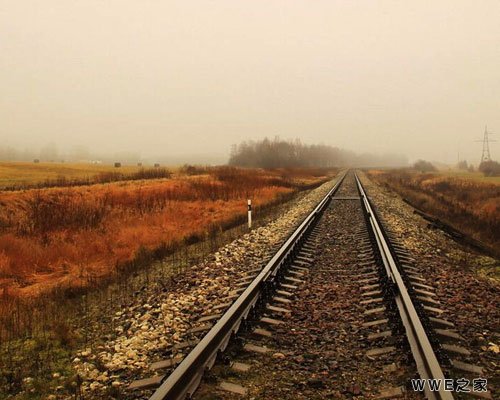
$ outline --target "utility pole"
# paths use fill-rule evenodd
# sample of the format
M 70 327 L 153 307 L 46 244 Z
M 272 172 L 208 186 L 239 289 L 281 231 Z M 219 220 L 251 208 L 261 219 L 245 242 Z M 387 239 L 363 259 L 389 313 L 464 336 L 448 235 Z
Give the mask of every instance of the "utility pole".
M 478 140 L 475 142 L 481 142 L 483 143 L 482 150 L 481 163 L 489 161 L 491 161 L 490 147 L 489 146 L 490 142 L 496 142 L 496 140 L 489 139 L 489 135 L 490 135 L 494 134 L 492 132 L 488 132 L 487 127 L 486 125 L 484 133 L 483 138 L 482 140 Z

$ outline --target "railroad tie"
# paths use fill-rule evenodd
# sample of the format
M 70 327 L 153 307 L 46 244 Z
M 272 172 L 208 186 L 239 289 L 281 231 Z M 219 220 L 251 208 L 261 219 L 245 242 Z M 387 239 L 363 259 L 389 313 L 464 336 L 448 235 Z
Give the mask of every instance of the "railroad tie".
M 265 337 L 267 338 L 272 337 L 272 332 L 265 329 L 259 328 L 255 328 L 252 333 L 255 335 Z
M 423 285 L 420 287 L 431 287 L 427 285 L 425 285 L 426 281 L 427 280 L 420 276 L 413 273 L 407 273 L 407 275 L 412 285 L 418 284 Z
M 298 289 L 298 286 L 290 284 L 287 284 L 281 283 L 280 286 L 281 287 L 291 290 L 295 290 Z
M 367 278 L 357 281 L 360 283 L 367 283 L 378 282 L 379 280 L 379 278 L 375 276 Z
M 365 353 L 367 357 L 376 357 L 381 356 L 386 354 L 391 353 L 396 350 L 396 347 L 392 346 L 388 346 L 386 347 L 377 348 L 371 349 L 369 350 Z
M 231 294 L 226 297 L 225 297 L 220 300 L 227 302 L 231 301 L 231 302 L 238 298 L 240 296 L 237 294 Z
M 261 354 L 266 354 L 273 351 L 273 350 L 269 348 L 264 346 L 260 346 L 250 343 L 246 343 L 243 347 L 244 350 L 248 352 L 251 352 Z
M 429 317 L 430 322 L 431 322 L 435 325 L 445 326 L 448 327 L 452 328 L 456 326 L 453 323 L 446 320 L 434 317 Z
M 424 310 L 440 315 L 444 313 L 445 313 L 445 311 L 441 309 L 434 307 L 423 305 Z
M 402 397 L 404 394 L 404 389 L 401 387 L 391 387 L 380 391 L 379 395 L 374 398 L 378 400 L 397 398 Z
M 365 292 L 361 294 L 361 296 L 366 297 L 375 297 L 383 295 L 381 290 L 375 290 L 373 291 Z
M 289 268 L 292 270 L 296 270 L 300 272 L 306 273 L 309 272 L 309 268 L 299 266 L 295 266 L 293 265 Z
M 227 303 L 222 303 L 217 305 L 212 308 L 215 310 L 219 310 L 229 308 L 227 307 L 231 306 L 232 302 L 225 302 Z
M 229 294 L 230 295 L 235 295 L 239 296 L 242 292 L 244 292 L 246 288 L 244 287 L 240 287 L 242 288 L 238 288 L 230 291 Z
M 452 359 L 451 358 L 451 363 L 453 368 L 474 374 L 478 376 L 482 376 L 484 375 L 482 367 Z
M 200 341 L 201 340 L 197 339 L 195 340 L 189 340 L 175 344 L 172 348 L 173 350 L 177 350 L 177 351 L 192 347 L 196 346 Z
M 290 292 L 278 289 L 277 291 L 276 289 L 276 293 L 280 295 L 281 296 L 291 297 L 295 295 L 294 294 Z
M 201 332 L 207 331 L 211 329 L 213 325 L 214 324 L 208 323 L 190 329 L 186 332 L 189 334 L 195 334 Z
M 291 310 L 281 307 L 279 307 L 267 304 L 266 309 L 272 312 L 274 312 L 284 314 L 290 314 L 291 312 Z
M 218 386 L 221 390 L 232 393 L 244 396 L 245 395 L 247 394 L 248 390 L 242 386 L 231 382 L 222 381 Z
M 463 340 L 464 340 L 464 338 L 456 332 L 451 330 L 441 329 L 434 329 L 434 331 L 436 334 L 444 339 Z
M 360 301 L 360 304 L 365 305 L 367 305 L 375 303 L 381 303 L 383 302 L 383 298 L 381 297 L 375 297 L 377 298 L 372 298 L 368 300 L 366 300 Z
M 251 365 L 245 363 L 237 362 L 232 362 L 230 365 L 231 369 L 232 369 L 237 372 L 247 372 L 250 370 L 251 366 Z
M 364 315 L 370 315 L 379 314 L 385 312 L 386 309 L 385 306 L 383 306 L 381 307 L 375 308 L 364 311 Z
M 280 320 L 268 317 L 262 317 L 260 320 L 260 322 L 273 326 L 276 326 L 284 324 L 285 322 Z
M 438 306 L 441 304 L 439 301 L 427 296 L 416 296 L 417 299 L 424 303 L 431 304 Z
M 470 356 L 471 354 L 471 352 L 465 348 L 464 348 L 460 346 L 449 344 L 444 343 L 441 346 L 444 350 L 450 353 L 453 353 L 465 356 Z
M 198 319 L 197 321 L 198 323 L 212 321 L 220 319 L 220 317 L 223 315 L 219 313 L 220 314 L 215 314 L 204 316 Z
M 418 288 L 426 290 L 435 290 L 433 287 L 419 282 L 412 282 L 412 286 L 415 288 Z M 425 282 L 425 279 L 418 278 L 422 281 Z
M 289 304 L 293 302 L 289 299 L 282 297 L 278 296 L 274 296 L 273 299 L 274 301 L 285 304 Z
M 384 318 L 385 319 L 381 319 L 367 322 L 362 324 L 363 328 L 367 328 L 380 325 L 388 324 L 389 320 Z
M 374 333 L 368 335 L 367 338 L 370 341 L 374 341 L 392 336 L 392 332 L 391 330 L 387 330 L 387 331 L 378 332 Z
M 287 276 L 284 277 L 285 280 L 290 282 L 299 284 L 304 282 L 303 280 Z
M 154 376 L 147 378 L 142 379 L 133 381 L 128 387 L 129 390 L 141 390 L 155 388 L 159 386 L 164 378 L 165 378 L 165 374 L 160 376 Z
M 174 366 L 178 364 L 182 361 L 184 357 L 180 356 L 176 356 L 176 357 L 169 359 L 164 360 L 153 363 L 150 367 L 151 370 L 156 370 L 172 368 Z

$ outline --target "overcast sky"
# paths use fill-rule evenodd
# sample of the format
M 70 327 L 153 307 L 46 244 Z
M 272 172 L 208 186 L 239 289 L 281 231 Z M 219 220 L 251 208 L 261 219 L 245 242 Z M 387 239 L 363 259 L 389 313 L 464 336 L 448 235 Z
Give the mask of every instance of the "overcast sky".
M 0 0 L 0 145 L 39 147 L 54 141 L 62 150 L 78 144 L 103 152 L 136 151 L 144 155 L 202 153 L 226 154 L 233 142 L 278 135 L 284 138 L 300 138 L 307 143 L 325 143 L 362 152 L 400 152 L 412 159 L 419 158 L 456 162 L 457 152 L 477 164 L 482 147 L 473 141 L 482 137 L 485 124 L 500 136 L 500 0 L 367 1 L 303 0 L 174 0 Z M 500 142 L 492 147 L 492 157 L 500 159 Z

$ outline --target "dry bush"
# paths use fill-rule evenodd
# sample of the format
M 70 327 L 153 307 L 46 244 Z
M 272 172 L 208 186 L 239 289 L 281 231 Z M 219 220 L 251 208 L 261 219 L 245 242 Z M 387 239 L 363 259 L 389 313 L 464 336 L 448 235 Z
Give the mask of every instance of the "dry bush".
M 423 172 L 421 173 L 428 172 L 433 172 L 437 170 L 435 166 L 431 163 L 427 161 L 423 160 L 418 160 L 413 164 L 413 168 L 418 171 Z
M 489 177 L 494 176 L 500 176 L 500 165 L 497 161 L 493 161 L 489 160 L 491 161 L 483 161 L 479 166 L 479 171 L 483 173 L 484 175 Z
M 25 201 L 23 205 L 24 211 L 23 215 L 18 224 L 18 231 L 22 234 L 28 234 L 39 233 L 44 234 L 48 232 L 66 228 L 81 229 L 90 229 L 98 226 L 106 214 L 106 196 L 90 198 L 82 196 L 76 196 L 70 191 L 58 191 L 54 192 L 37 190 L 30 196 Z
M 191 165 L 189 164 L 185 164 L 180 168 L 180 172 L 181 174 L 192 175 L 201 175 L 206 174 L 208 173 L 209 167 Z

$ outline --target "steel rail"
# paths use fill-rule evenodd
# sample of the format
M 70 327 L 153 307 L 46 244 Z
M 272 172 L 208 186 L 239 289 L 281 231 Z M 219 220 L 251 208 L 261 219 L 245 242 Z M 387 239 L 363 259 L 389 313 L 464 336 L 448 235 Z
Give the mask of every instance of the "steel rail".
M 303 221 L 249 285 L 211 329 L 168 377 L 162 383 L 152 395 L 149 400 L 182 400 L 192 395 L 198 386 L 206 369 L 211 368 L 215 361 L 217 354 L 225 349 L 233 333 L 237 332 L 242 321 L 246 318 L 250 311 L 264 294 L 266 287 L 272 285 L 281 267 L 283 267 L 304 241 L 306 235 L 318 220 L 345 178 L 346 173 L 344 172 L 338 175 L 336 184 L 318 204 L 315 208 Z
M 421 379 L 432 379 L 441 380 L 440 390 L 435 392 L 430 391 L 427 384 L 425 386 L 425 396 L 430 400 L 454 400 L 451 392 L 443 390 L 445 376 L 440 366 L 436 355 L 418 315 L 409 294 L 392 253 L 388 240 L 382 228 L 377 215 L 373 208 L 357 174 L 355 176 L 358 188 L 367 217 L 369 221 L 369 225 L 375 237 L 377 244 L 388 278 L 395 289 L 395 299 L 398 309 L 417 368 L 419 374 Z

